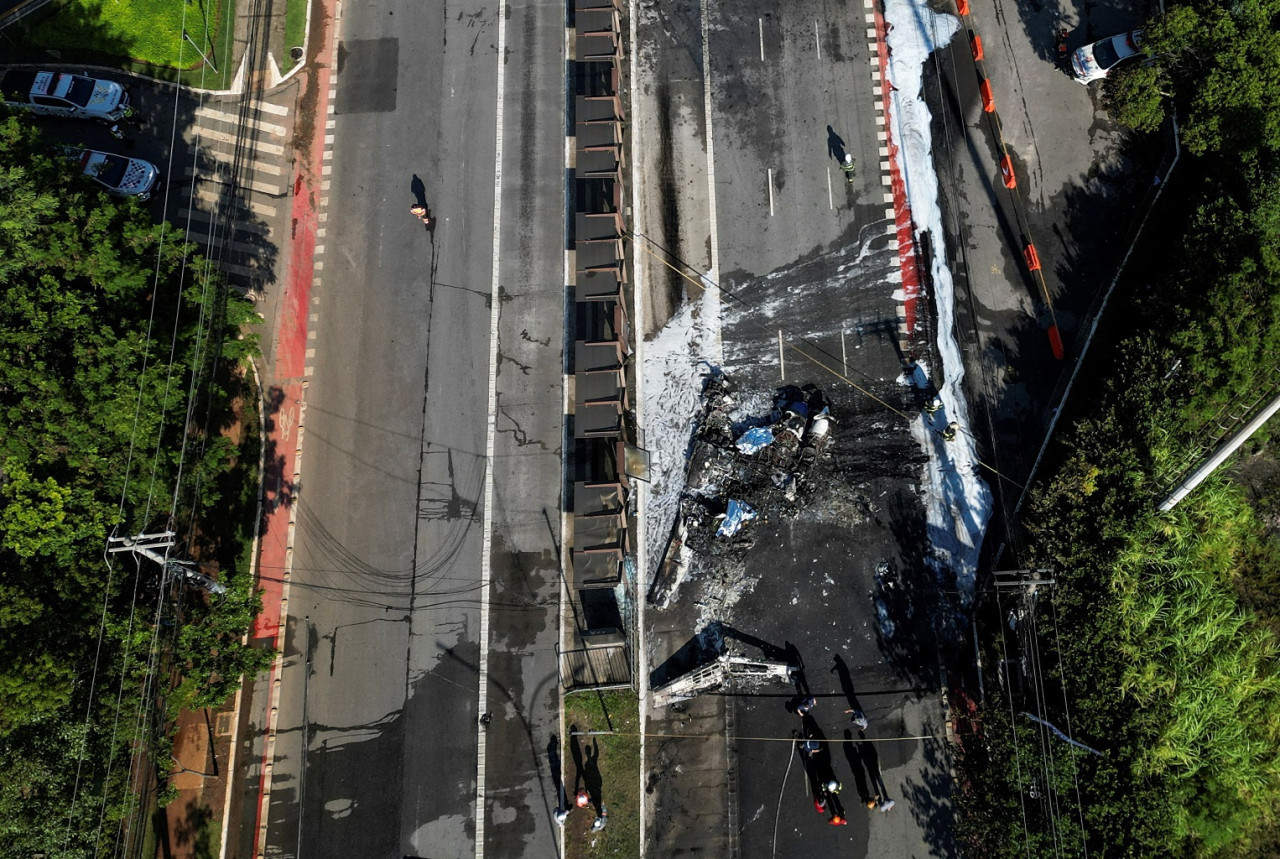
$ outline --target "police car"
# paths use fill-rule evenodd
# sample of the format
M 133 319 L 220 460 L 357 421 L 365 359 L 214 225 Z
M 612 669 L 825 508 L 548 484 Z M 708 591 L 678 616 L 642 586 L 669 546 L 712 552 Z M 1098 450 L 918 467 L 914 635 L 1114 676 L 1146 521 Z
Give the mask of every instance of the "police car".
M 122 197 L 134 197 L 140 200 L 147 200 L 159 183 L 160 176 L 158 168 L 148 161 L 90 149 L 72 150 L 66 154 L 73 159 L 78 159 L 82 172 L 104 187 L 111 194 Z
M 1142 39 L 1143 29 L 1139 29 L 1104 39 L 1076 50 L 1072 57 L 1073 76 L 1078 83 L 1085 84 L 1104 78 L 1112 68 L 1138 55 Z
M 6 105 L 48 115 L 95 119 L 107 122 L 116 122 L 131 113 L 128 93 L 119 83 L 73 74 L 31 70 L 13 69 L 4 72 L 0 79 L 0 92 Z

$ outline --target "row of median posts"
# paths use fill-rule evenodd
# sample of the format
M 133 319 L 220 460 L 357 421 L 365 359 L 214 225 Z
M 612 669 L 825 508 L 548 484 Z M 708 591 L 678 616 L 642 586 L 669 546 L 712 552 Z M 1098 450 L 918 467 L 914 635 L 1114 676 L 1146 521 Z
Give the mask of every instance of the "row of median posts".
M 563 656 L 562 679 L 566 689 L 631 685 L 633 674 L 628 632 L 635 571 L 630 539 L 632 474 L 643 476 L 643 456 L 635 444 L 630 399 L 633 388 L 628 306 L 634 295 L 628 276 L 628 239 L 624 221 L 626 128 L 622 94 L 622 16 L 616 0 L 575 0 L 572 16 L 570 121 L 574 136 L 570 149 L 569 194 L 573 213 L 570 240 L 572 282 L 569 293 L 574 344 L 570 361 L 573 454 L 567 459 L 572 482 L 570 548 L 565 562 L 574 638 Z

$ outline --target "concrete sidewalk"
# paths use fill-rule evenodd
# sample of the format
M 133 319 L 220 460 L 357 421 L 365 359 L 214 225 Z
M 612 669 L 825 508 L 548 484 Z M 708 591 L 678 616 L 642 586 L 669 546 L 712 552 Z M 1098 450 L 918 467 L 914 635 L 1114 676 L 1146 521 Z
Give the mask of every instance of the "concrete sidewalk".
M 157 827 L 160 840 L 158 855 L 168 859 L 198 859 L 217 855 L 226 803 L 228 779 L 232 776 L 229 767 L 236 711 L 234 698 L 220 708 L 184 712 L 180 718 L 174 746 L 174 773 L 171 782 L 178 792 L 178 798 L 162 811 L 165 825 Z

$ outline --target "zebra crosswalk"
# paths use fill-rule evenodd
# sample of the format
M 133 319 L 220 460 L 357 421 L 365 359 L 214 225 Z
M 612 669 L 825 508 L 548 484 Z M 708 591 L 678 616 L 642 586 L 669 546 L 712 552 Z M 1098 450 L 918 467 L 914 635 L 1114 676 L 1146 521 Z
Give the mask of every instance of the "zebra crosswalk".
M 292 107 L 259 100 L 248 102 L 206 102 L 195 109 L 192 124 L 184 136 L 194 153 L 182 171 L 180 184 L 191 188 L 185 206 L 179 207 L 177 223 L 190 241 L 206 245 L 210 257 L 228 277 L 228 281 L 254 297 L 263 285 L 274 280 L 273 263 L 277 256 L 276 220 L 288 214 L 291 166 L 289 138 L 292 132 Z

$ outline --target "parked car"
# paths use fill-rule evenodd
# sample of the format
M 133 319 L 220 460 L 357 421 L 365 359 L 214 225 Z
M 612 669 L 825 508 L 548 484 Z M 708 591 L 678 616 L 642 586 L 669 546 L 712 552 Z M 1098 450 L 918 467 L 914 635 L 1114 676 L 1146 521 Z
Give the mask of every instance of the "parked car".
M 128 93 L 119 83 L 73 74 L 32 70 L 12 69 L 4 72 L 0 79 L 0 91 L 6 105 L 38 113 L 66 117 L 97 119 L 106 122 L 116 122 L 131 113 Z
M 1143 33 L 1142 29 L 1138 29 L 1101 40 L 1076 50 L 1072 56 L 1072 68 L 1075 79 L 1082 84 L 1102 79 L 1117 65 L 1138 55 Z
M 159 183 L 160 175 L 158 168 L 148 161 L 91 149 L 70 149 L 68 155 L 79 162 L 83 173 L 104 187 L 111 194 L 122 197 L 134 197 L 140 200 L 147 200 Z

